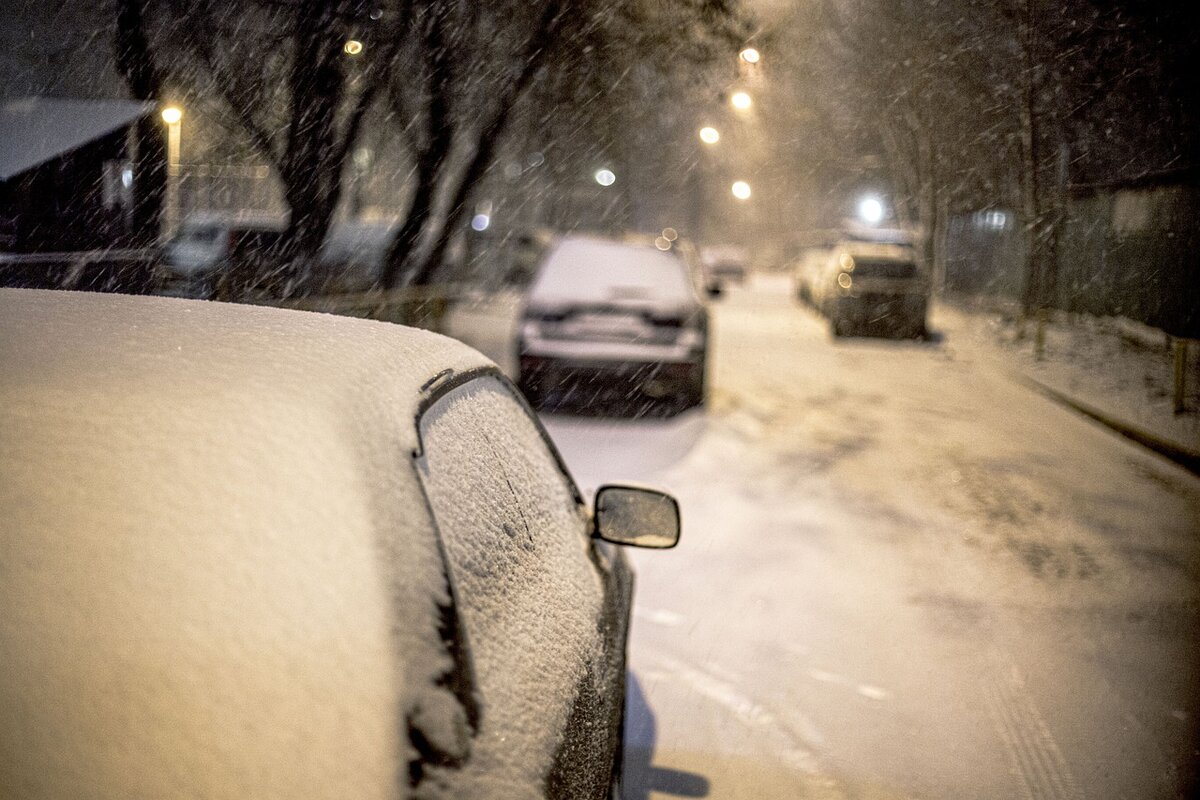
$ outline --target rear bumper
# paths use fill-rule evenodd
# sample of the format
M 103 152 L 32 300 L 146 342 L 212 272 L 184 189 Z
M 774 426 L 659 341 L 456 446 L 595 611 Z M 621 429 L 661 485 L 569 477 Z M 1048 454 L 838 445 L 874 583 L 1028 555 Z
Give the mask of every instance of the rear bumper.
M 833 311 L 840 320 L 863 325 L 884 325 L 896 323 L 907 324 L 917 320 L 924 321 L 927 308 L 927 299 L 924 294 L 862 293 L 863 294 L 845 295 L 836 298 Z
M 609 400 L 623 401 L 644 398 L 654 399 L 693 395 L 703 390 L 705 365 L 703 357 L 688 361 L 603 361 L 572 359 L 520 353 L 518 385 L 535 404 L 544 400 L 567 402 L 574 400 L 587 403 Z

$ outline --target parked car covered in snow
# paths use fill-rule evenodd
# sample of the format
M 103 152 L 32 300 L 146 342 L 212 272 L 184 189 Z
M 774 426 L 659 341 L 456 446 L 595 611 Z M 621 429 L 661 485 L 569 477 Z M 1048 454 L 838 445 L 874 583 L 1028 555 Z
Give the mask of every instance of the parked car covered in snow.
M 882 330 L 903 336 L 924 337 L 931 283 L 928 276 L 920 266 L 912 247 L 899 244 L 856 241 L 844 241 L 830 250 L 823 262 L 810 272 L 809 296 L 814 306 L 829 319 L 833 335 L 840 336 L 862 331 Z
M 678 537 L 678 509 L 671 497 L 642 488 L 604 486 L 591 514 L 538 421 L 494 365 L 464 345 L 431 333 L 382 323 L 294 311 L 173 299 L 0 289 L 0 718 L 0 795 L 20 798 L 471 797 L 607 797 L 618 770 L 632 576 L 617 543 L 669 548 Z
M 709 245 L 701 249 L 700 257 L 710 279 L 720 284 L 727 282 L 742 283 L 746 278 L 749 256 L 745 248 L 735 245 Z
M 829 249 L 824 247 L 810 247 L 803 250 L 791 263 L 794 293 L 799 300 L 812 305 L 814 296 L 819 293 L 818 283 L 821 279 L 829 260 Z
M 589 404 L 609 398 L 670 400 L 683 409 L 704 403 L 708 318 L 688 265 L 678 252 L 660 250 L 652 244 L 631 243 L 585 236 L 568 236 L 549 251 L 527 295 L 517 336 L 518 384 L 534 406 L 576 402 Z

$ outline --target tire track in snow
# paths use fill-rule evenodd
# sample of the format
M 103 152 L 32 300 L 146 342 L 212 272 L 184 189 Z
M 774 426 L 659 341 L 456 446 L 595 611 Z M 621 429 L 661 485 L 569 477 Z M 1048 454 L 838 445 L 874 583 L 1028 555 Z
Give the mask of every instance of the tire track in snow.
M 1017 666 L 998 650 L 993 650 L 990 660 L 993 666 L 983 687 L 986 706 L 994 728 L 1004 747 L 1010 763 L 1010 767 L 1025 800 L 1083 800 L 1084 796 L 1044 717 L 1039 710 Z
M 816 755 L 806 742 L 822 742 L 822 737 L 810 721 L 796 714 L 789 720 L 782 719 L 769 709 L 738 689 L 735 683 L 668 657 L 660 656 L 655 659 L 666 673 L 685 684 L 692 691 L 718 705 L 740 722 L 766 738 L 776 740 L 770 751 L 788 766 L 804 774 L 818 786 L 827 789 L 836 789 L 839 783 L 823 770 Z

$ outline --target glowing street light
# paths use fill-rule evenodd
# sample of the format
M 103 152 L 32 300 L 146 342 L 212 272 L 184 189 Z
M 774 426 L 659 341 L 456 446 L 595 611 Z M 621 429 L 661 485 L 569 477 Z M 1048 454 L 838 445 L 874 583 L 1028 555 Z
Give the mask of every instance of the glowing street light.
M 343 49 L 344 53 L 351 56 L 357 56 L 363 52 L 364 46 L 360 40 L 350 39 L 345 42 Z
M 701 141 L 707 144 L 716 144 L 720 139 L 720 135 L 716 128 L 709 126 L 699 129 L 699 137 Z
M 750 109 L 753 103 L 752 99 L 749 94 L 744 91 L 738 91 L 731 96 L 730 101 L 731 105 L 736 109 L 744 111 Z
M 866 196 L 861 198 L 858 204 L 858 215 L 865 222 L 871 225 L 875 225 L 882 221 L 884 214 L 884 210 L 883 205 L 880 199 L 874 196 Z
M 749 199 L 751 195 L 751 187 L 746 181 L 737 181 L 732 184 L 731 190 L 734 197 L 740 201 L 744 201 Z
M 606 187 L 610 186 L 615 182 L 616 178 L 615 174 L 609 169 L 603 168 L 596 171 L 594 175 L 595 181 L 602 186 Z
M 167 159 L 167 175 L 164 217 L 164 233 L 167 238 L 173 235 L 178 225 L 179 215 L 179 194 L 182 109 L 173 105 L 162 108 L 161 117 L 167 126 L 168 136 Z
M 761 55 L 758 50 L 752 47 L 747 47 L 740 52 L 739 57 L 745 62 L 749 64 L 757 64 L 761 59 Z

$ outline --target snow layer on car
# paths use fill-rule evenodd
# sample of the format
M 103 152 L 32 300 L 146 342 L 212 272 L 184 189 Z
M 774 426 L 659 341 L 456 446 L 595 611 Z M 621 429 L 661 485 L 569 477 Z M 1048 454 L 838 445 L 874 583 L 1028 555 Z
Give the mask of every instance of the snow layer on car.
M 447 602 L 439 558 L 417 477 L 408 465 L 420 385 L 447 366 L 462 370 L 488 363 L 473 351 L 436 335 L 378 323 L 299 312 L 164 299 L 0 289 L 0 794 L 5 797 L 403 797 L 410 751 L 404 719 L 451 666 L 437 631 L 439 603 Z
M 529 304 L 545 308 L 566 304 L 594 304 L 625 303 L 662 308 L 678 308 L 695 304 L 694 295 L 686 266 L 676 255 L 648 246 L 629 244 L 584 237 L 563 239 L 547 257 L 529 293 Z
M 424 456 L 419 463 L 460 594 L 464 621 L 478 670 L 483 707 L 482 722 L 470 763 L 462 773 L 449 776 L 447 796 L 503 798 L 543 796 L 543 780 L 550 769 L 580 683 L 591 666 L 593 680 L 604 677 L 602 642 L 598 628 L 603 589 L 591 561 L 585 523 L 574 494 L 531 420 L 504 386 L 493 378 L 481 378 L 451 391 L 426 413 L 421 422 Z

